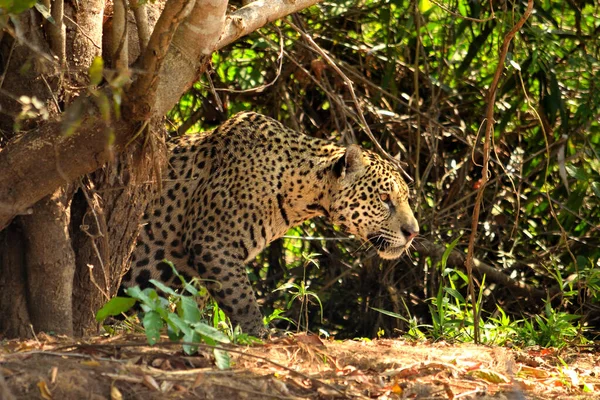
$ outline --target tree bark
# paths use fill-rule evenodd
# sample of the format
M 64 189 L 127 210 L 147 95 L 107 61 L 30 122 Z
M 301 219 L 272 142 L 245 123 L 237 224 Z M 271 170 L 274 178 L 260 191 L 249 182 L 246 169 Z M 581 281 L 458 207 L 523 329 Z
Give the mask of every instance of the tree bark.
M 30 328 L 31 323 L 27 307 L 26 284 L 25 270 L 21 267 L 25 264 L 25 249 L 23 245 L 25 239 L 19 225 L 15 223 L 0 233 L 0 274 L 0 334 L 7 337 L 23 337 L 27 336 L 31 333 Z
M 26 254 L 25 259 L 27 282 L 28 311 L 33 327 L 36 331 L 43 331 L 69 335 L 73 334 L 71 322 L 72 318 L 71 298 L 73 291 L 73 283 L 75 260 L 68 229 L 70 220 L 70 194 L 63 189 L 59 189 L 56 193 L 49 196 L 34 205 L 32 215 L 21 218 L 21 223 L 26 243 Z

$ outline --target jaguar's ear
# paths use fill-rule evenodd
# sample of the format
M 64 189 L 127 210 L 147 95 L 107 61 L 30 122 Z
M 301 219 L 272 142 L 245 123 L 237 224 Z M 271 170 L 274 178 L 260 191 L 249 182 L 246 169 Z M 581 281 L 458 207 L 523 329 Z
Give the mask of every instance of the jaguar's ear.
M 348 173 L 354 172 L 360 169 L 364 166 L 363 151 L 358 145 L 353 144 L 346 148 L 344 155 L 337 160 L 333 166 L 333 172 L 336 177 L 342 178 Z

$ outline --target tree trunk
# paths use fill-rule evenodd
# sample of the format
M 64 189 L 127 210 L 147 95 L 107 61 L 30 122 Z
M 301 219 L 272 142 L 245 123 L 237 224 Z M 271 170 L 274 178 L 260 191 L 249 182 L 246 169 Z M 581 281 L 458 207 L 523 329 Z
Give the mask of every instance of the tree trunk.
M 25 241 L 24 246 L 26 251 L 24 261 L 27 284 L 26 289 L 29 315 L 32 325 L 38 330 L 69 335 L 73 334 L 72 326 L 64 321 L 71 321 L 73 316 L 71 304 L 71 298 L 73 290 L 73 280 L 75 269 L 75 256 L 70 241 L 69 229 L 70 215 L 70 195 L 65 188 L 61 189 L 34 205 L 32 215 L 20 218 Z

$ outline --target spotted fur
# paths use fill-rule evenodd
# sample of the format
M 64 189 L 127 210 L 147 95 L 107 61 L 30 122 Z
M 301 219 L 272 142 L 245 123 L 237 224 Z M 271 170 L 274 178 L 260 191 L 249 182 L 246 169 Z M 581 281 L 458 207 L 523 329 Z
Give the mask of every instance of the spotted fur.
M 211 294 L 235 324 L 240 324 L 245 332 L 263 336 L 266 332 L 256 300 L 245 270 L 245 264 L 251 260 L 272 241 L 282 236 L 291 228 L 312 217 L 325 215 L 332 223 L 345 227 L 347 231 L 370 242 L 383 258 L 393 259 L 401 255 L 420 229 L 409 206 L 407 185 L 394 165 L 376 154 L 354 145 L 344 148 L 329 142 L 300 134 L 265 116 L 244 111 L 213 131 L 179 137 L 169 141 L 170 169 L 163 179 L 161 196 L 147 211 L 129 272 L 124 278 L 124 286 L 140 285 L 144 288 L 152 278 L 177 287 L 171 268 L 162 260 L 169 259 L 186 278 L 198 276 L 204 280 Z

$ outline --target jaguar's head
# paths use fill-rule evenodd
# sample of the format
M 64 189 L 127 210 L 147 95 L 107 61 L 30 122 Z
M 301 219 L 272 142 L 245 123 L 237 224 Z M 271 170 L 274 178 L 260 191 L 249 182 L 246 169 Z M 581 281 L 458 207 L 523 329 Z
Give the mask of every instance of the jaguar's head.
M 351 233 L 371 243 L 377 250 L 380 256 L 385 259 L 394 259 L 401 256 L 419 232 L 419 225 L 409 205 L 409 189 L 396 166 L 374 153 L 366 150 L 362 150 L 359 146 L 351 145 L 333 166 L 332 170 L 334 182 L 331 193 L 330 216 L 332 222 L 343 226 Z

